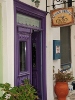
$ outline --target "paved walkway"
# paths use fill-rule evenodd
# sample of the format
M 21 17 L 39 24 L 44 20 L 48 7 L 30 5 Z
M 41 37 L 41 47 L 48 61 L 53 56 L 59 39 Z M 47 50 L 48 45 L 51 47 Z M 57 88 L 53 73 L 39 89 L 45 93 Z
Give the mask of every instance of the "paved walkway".
M 66 100 L 75 100 L 75 90 L 74 90 L 70 92 L 69 93 L 69 94 Z M 57 98 L 53 99 L 56 100 L 57 100 Z

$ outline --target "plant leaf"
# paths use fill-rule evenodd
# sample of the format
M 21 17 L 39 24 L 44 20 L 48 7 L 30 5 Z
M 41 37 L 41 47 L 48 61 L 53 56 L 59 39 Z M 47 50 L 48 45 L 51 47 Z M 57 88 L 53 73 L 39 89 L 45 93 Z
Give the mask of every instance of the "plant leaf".
M 34 0 L 31 1 L 34 2 Z

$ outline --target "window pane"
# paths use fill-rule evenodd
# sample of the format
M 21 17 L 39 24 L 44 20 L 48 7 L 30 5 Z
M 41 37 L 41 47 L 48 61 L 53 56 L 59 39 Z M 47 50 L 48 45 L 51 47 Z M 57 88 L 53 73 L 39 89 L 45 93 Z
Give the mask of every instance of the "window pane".
M 71 53 L 70 40 L 70 27 L 61 27 L 60 29 L 60 33 L 61 47 L 61 64 L 64 64 L 72 62 L 71 61 Z
M 22 41 L 20 41 L 20 72 L 23 71 L 27 70 L 26 69 L 26 42 Z
M 29 16 L 24 15 L 17 13 L 17 23 L 24 24 L 25 25 L 37 27 L 41 27 L 41 20 L 39 20 L 35 18 L 33 18 Z

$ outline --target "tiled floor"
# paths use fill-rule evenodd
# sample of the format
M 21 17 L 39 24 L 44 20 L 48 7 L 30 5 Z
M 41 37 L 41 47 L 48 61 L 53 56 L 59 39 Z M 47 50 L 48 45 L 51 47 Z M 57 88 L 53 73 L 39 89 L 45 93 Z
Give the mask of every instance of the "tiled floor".
M 74 90 L 70 92 L 69 93 L 69 94 L 66 100 L 75 100 L 75 90 Z M 53 99 L 56 100 L 57 100 L 57 98 Z

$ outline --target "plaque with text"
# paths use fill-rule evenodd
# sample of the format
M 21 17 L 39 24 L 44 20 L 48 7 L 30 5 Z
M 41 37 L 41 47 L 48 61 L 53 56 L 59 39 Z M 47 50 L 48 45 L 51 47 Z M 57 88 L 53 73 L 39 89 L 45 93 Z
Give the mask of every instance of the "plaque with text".
M 72 7 L 68 7 L 70 8 L 61 8 L 55 9 L 50 11 L 51 21 L 51 26 L 54 27 L 59 27 L 68 26 L 74 24 L 74 8 Z

